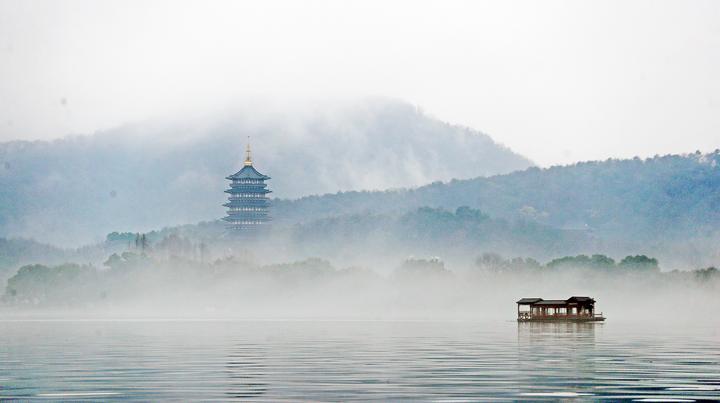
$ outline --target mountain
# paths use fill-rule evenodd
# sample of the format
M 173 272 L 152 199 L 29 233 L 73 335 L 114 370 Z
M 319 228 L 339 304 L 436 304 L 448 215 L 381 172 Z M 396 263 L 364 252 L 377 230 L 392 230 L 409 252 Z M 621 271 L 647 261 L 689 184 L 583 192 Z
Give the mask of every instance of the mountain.
M 555 243 L 552 251 L 560 253 L 578 253 L 578 246 L 587 248 L 586 253 L 607 253 L 617 255 L 639 253 L 655 255 L 672 264 L 699 266 L 716 264 L 720 259 L 720 251 L 716 246 L 720 238 L 720 150 L 709 154 L 671 155 L 642 159 L 596 161 L 546 169 L 532 168 L 504 175 L 435 183 L 414 189 L 373 192 L 344 192 L 319 196 L 304 197 L 296 200 L 275 200 L 274 208 L 275 225 L 303 225 L 313 227 L 313 222 L 337 217 L 405 214 L 426 207 L 450 210 L 465 206 L 478 210 L 494 219 L 533 222 L 546 228 L 586 234 L 576 241 Z M 432 228 L 426 230 L 437 244 L 456 219 L 448 219 L 447 223 L 435 219 Z M 331 228 L 324 228 L 325 233 L 338 232 Z M 544 240 L 536 239 L 534 244 L 542 245 Z M 550 236 L 544 229 L 540 237 Z M 404 236 L 412 237 L 415 232 L 411 231 Z
M 250 249 L 257 256 L 288 260 L 319 256 L 365 267 L 375 267 L 409 256 L 437 256 L 464 263 L 484 253 L 498 253 L 508 256 L 526 256 L 544 261 L 561 255 L 602 254 L 617 258 L 642 254 L 659 258 L 663 269 L 682 269 L 717 266 L 720 257 L 720 151 L 707 154 L 671 155 L 644 159 L 598 161 L 544 169 L 531 168 L 510 174 L 434 183 L 414 189 L 358 192 L 354 191 L 299 198 L 274 200 L 272 232 L 254 242 L 245 238 L 241 243 L 227 235 L 223 223 L 218 220 L 167 228 L 147 234 L 150 245 L 157 252 L 166 248 L 168 256 L 180 253 L 197 256 L 201 244 L 210 251 L 209 256 L 222 257 L 236 252 L 245 257 Z M 132 233 L 112 233 L 106 242 L 88 250 L 96 252 L 90 261 L 106 258 L 101 252 L 126 249 L 137 236 Z
M 39 262 L 53 262 L 58 263 L 67 258 L 73 256 L 69 252 L 50 245 L 42 244 L 35 241 L 22 239 L 10 239 L 0 238 L 0 284 L 4 284 L 5 280 L 13 275 L 18 267 L 24 264 Z
M 304 220 L 367 212 L 375 214 L 411 211 L 421 207 L 439 207 L 452 210 L 462 206 L 474 207 L 495 218 L 516 219 L 528 219 L 557 228 L 590 231 L 619 238 L 637 238 L 647 239 L 707 234 L 720 227 L 720 150 L 707 154 L 657 156 L 653 158 L 586 162 L 544 169 L 534 168 L 503 175 L 433 183 L 420 188 L 372 192 L 349 192 L 305 197 L 294 200 L 275 200 L 274 215 L 279 222 L 300 222 Z
M 505 173 L 533 166 L 529 160 L 496 143 L 488 135 L 466 128 L 444 123 L 403 102 L 385 99 L 297 105 L 243 104 L 221 112 L 189 114 L 181 118 L 150 121 L 124 126 L 87 136 L 71 137 L 53 141 L 18 141 L 0 144 L 0 236 L 28 237 L 65 246 L 73 246 L 101 239 L 108 232 L 119 230 L 142 231 L 165 226 L 215 219 L 223 215 L 225 176 L 239 170 L 247 137 L 251 137 L 256 168 L 274 178 L 270 183 L 276 197 L 291 198 L 331 192 L 366 189 L 371 190 L 418 186 L 432 182 Z
M 563 255 L 602 254 L 617 258 L 642 254 L 659 258 L 663 269 L 682 269 L 717 266 L 720 256 L 720 150 L 709 154 L 671 155 L 640 159 L 596 161 L 545 169 L 532 168 L 505 175 L 435 183 L 414 189 L 367 192 L 342 192 L 291 200 L 277 199 L 273 201 L 273 222 L 271 236 L 260 237 L 251 249 L 265 257 L 293 259 L 317 256 L 372 267 L 408 256 L 436 256 L 465 262 L 484 253 L 498 253 L 508 256 L 523 256 L 544 260 Z M 248 246 L 247 239 L 240 243 L 227 236 L 222 221 L 216 221 L 165 229 L 147 234 L 152 244 L 171 236 L 179 236 L 197 244 L 205 243 L 222 256 L 226 251 Z

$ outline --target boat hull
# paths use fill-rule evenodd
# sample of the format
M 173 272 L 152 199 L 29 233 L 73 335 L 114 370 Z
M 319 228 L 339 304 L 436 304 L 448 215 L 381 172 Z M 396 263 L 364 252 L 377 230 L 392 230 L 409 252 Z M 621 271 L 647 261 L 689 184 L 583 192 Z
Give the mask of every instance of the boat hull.
M 520 322 L 600 322 L 605 321 L 606 317 L 574 317 L 576 318 L 568 317 L 545 317 L 541 318 L 518 318 L 517 321 Z

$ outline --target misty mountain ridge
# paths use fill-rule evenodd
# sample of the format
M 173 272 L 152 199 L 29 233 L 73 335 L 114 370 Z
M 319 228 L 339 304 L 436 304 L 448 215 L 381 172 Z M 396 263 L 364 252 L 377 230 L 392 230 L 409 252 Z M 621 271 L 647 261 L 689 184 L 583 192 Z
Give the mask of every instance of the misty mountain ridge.
M 432 207 L 452 210 L 464 206 L 478 209 L 492 217 L 504 219 L 526 219 L 561 229 L 586 231 L 620 240 L 681 239 L 690 236 L 705 236 L 716 232 L 720 225 L 720 150 L 705 154 L 669 155 L 643 159 L 593 161 L 541 169 L 534 167 L 508 174 L 445 182 L 436 182 L 419 188 L 379 192 L 348 192 L 275 201 L 275 215 L 278 221 L 286 220 L 290 222 L 364 212 L 377 214 L 409 211 L 423 207 Z
M 394 260 L 407 255 L 457 257 L 461 260 L 485 252 L 498 252 L 507 256 L 523 254 L 541 260 L 563 255 L 602 253 L 619 258 L 626 255 L 645 254 L 659 258 L 665 269 L 712 266 L 720 260 L 720 251 L 716 246 L 720 236 L 720 151 L 706 154 L 671 155 L 642 159 L 596 161 L 545 169 L 531 168 L 505 175 L 435 183 L 417 188 L 370 192 L 341 192 L 292 200 L 276 199 L 273 203 L 273 238 L 289 256 L 323 256 L 348 262 L 358 257 L 371 267 L 377 262 L 366 263 L 375 255 L 381 260 L 392 255 Z M 154 235 L 158 239 L 176 233 L 191 239 L 219 239 L 225 230 L 222 221 L 166 229 Z
M 273 211 L 274 221 L 269 232 L 249 246 L 228 236 L 223 222 L 218 220 L 165 228 L 147 233 L 150 248 L 168 248 L 168 256 L 195 256 L 203 243 L 210 252 L 207 256 L 264 256 L 272 263 L 319 256 L 346 264 L 377 268 L 407 256 L 440 256 L 453 264 L 466 265 L 468 261 L 484 253 L 499 253 L 505 256 L 524 256 L 545 261 L 562 255 L 603 254 L 619 259 L 624 256 L 643 254 L 659 258 L 664 269 L 684 269 L 714 266 L 719 261 L 720 221 L 720 151 L 706 154 L 671 155 L 653 158 L 580 163 L 569 166 L 544 169 L 533 168 L 505 175 L 437 183 L 413 189 L 366 192 L 341 192 L 292 200 L 275 199 Z M 68 258 L 74 261 L 101 262 L 110 254 L 137 247 L 137 234 L 112 232 L 103 242 L 76 250 L 63 250 L 29 241 L 0 239 L 0 253 L 5 247 L 4 275 L 8 276 L 22 263 L 56 263 Z
M 255 166 L 272 177 L 274 228 L 288 241 L 288 255 L 313 252 L 317 255 L 351 254 L 358 250 L 379 250 L 385 253 L 447 256 L 453 250 L 459 256 L 490 251 L 516 255 L 518 250 L 540 259 L 566 254 L 601 253 L 617 256 L 641 253 L 656 256 L 673 267 L 715 265 L 720 253 L 714 245 L 720 237 L 720 152 L 587 162 L 541 169 L 532 167 L 503 174 L 462 179 L 462 175 L 482 169 L 478 156 L 483 149 L 498 162 L 507 150 L 480 133 L 436 121 L 410 105 L 386 100 L 328 105 L 311 104 L 290 111 L 286 106 L 244 106 L 208 117 L 196 115 L 173 123 L 158 121 L 129 125 L 93 136 L 35 143 L 15 142 L 1 145 L 1 190 L 0 236 L 33 238 L 63 246 L 94 243 L 112 231 L 144 232 L 166 228 L 159 236 L 175 232 L 194 235 L 194 241 L 216 239 L 225 229 L 218 219 L 224 215 L 226 175 L 239 169 L 246 138 L 232 133 L 250 133 L 255 139 Z M 355 180 L 397 189 L 347 191 Z M 289 194 L 327 193 L 290 199 Z M 204 226 L 178 225 L 209 221 Z M 417 187 L 415 181 L 434 183 Z
M 261 104 L 245 104 L 217 113 L 189 115 L 179 119 L 147 121 L 100 132 L 90 136 L 73 137 L 52 141 L 18 141 L 0 144 L 0 236 L 22 236 L 67 246 L 91 242 L 114 230 L 147 230 L 165 226 L 215 219 L 222 216 L 227 182 L 224 177 L 240 168 L 246 143 L 250 135 L 257 169 L 273 177 L 270 185 L 276 197 L 289 198 L 351 190 L 372 190 L 414 187 L 432 182 L 505 173 L 533 166 L 532 162 L 500 145 L 481 132 L 445 123 L 428 116 L 413 105 L 389 99 L 369 99 L 360 101 L 332 103 L 310 103 L 300 106 Z

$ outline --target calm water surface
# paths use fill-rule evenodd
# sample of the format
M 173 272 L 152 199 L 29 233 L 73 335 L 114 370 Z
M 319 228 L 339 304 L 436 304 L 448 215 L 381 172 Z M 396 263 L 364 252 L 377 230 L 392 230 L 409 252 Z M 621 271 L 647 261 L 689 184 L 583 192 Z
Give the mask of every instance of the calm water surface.
M 120 400 L 204 400 L 286 400 L 339 401 L 360 400 L 505 401 L 526 400 L 697 401 L 720 400 L 720 336 L 717 327 L 619 325 L 611 321 L 601 324 L 540 324 L 449 322 L 225 321 L 0 321 L 0 399 L 97 401 Z

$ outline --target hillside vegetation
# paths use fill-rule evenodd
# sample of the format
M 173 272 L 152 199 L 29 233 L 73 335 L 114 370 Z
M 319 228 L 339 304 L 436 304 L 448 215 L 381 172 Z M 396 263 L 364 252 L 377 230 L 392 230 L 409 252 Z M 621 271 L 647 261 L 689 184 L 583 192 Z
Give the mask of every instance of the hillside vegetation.
M 165 121 L 142 122 L 86 136 L 47 142 L 13 142 L 0 144 L 0 236 L 31 238 L 65 246 L 74 246 L 99 240 L 107 233 L 118 230 L 145 231 L 165 226 L 217 219 L 223 215 L 224 190 L 228 183 L 225 177 L 240 168 L 247 139 L 250 135 L 258 170 L 273 177 L 270 184 L 275 196 L 289 198 L 347 190 L 413 187 L 436 181 L 506 173 L 531 166 L 532 162 L 496 143 L 483 133 L 436 120 L 411 105 L 387 99 L 370 99 L 364 101 L 296 106 L 242 105 L 221 113 L 191 116 Z
M 349 192 L 307 197 L 296 200 L 279 200 L 275 202 L 275 220 L 287 222 L 299 222 L 334 216 L 372 212 L 376 214 L 407 212 L 423 207 L 443 208 L 449 210 L 464 206 L 477 209 L 494 218 L 525 219 L 555 228 L 588 231 L 603 237 L 620 240 L 674 240 L 714 233 L 720 225 L 720 150 L 709 154 L 674 155 L 662 156 L 647 159 L 613 160 L 580 163 L 546 169 L 532 168 L 504 175 L 435 183 L 414 189 L 378 192 Z

